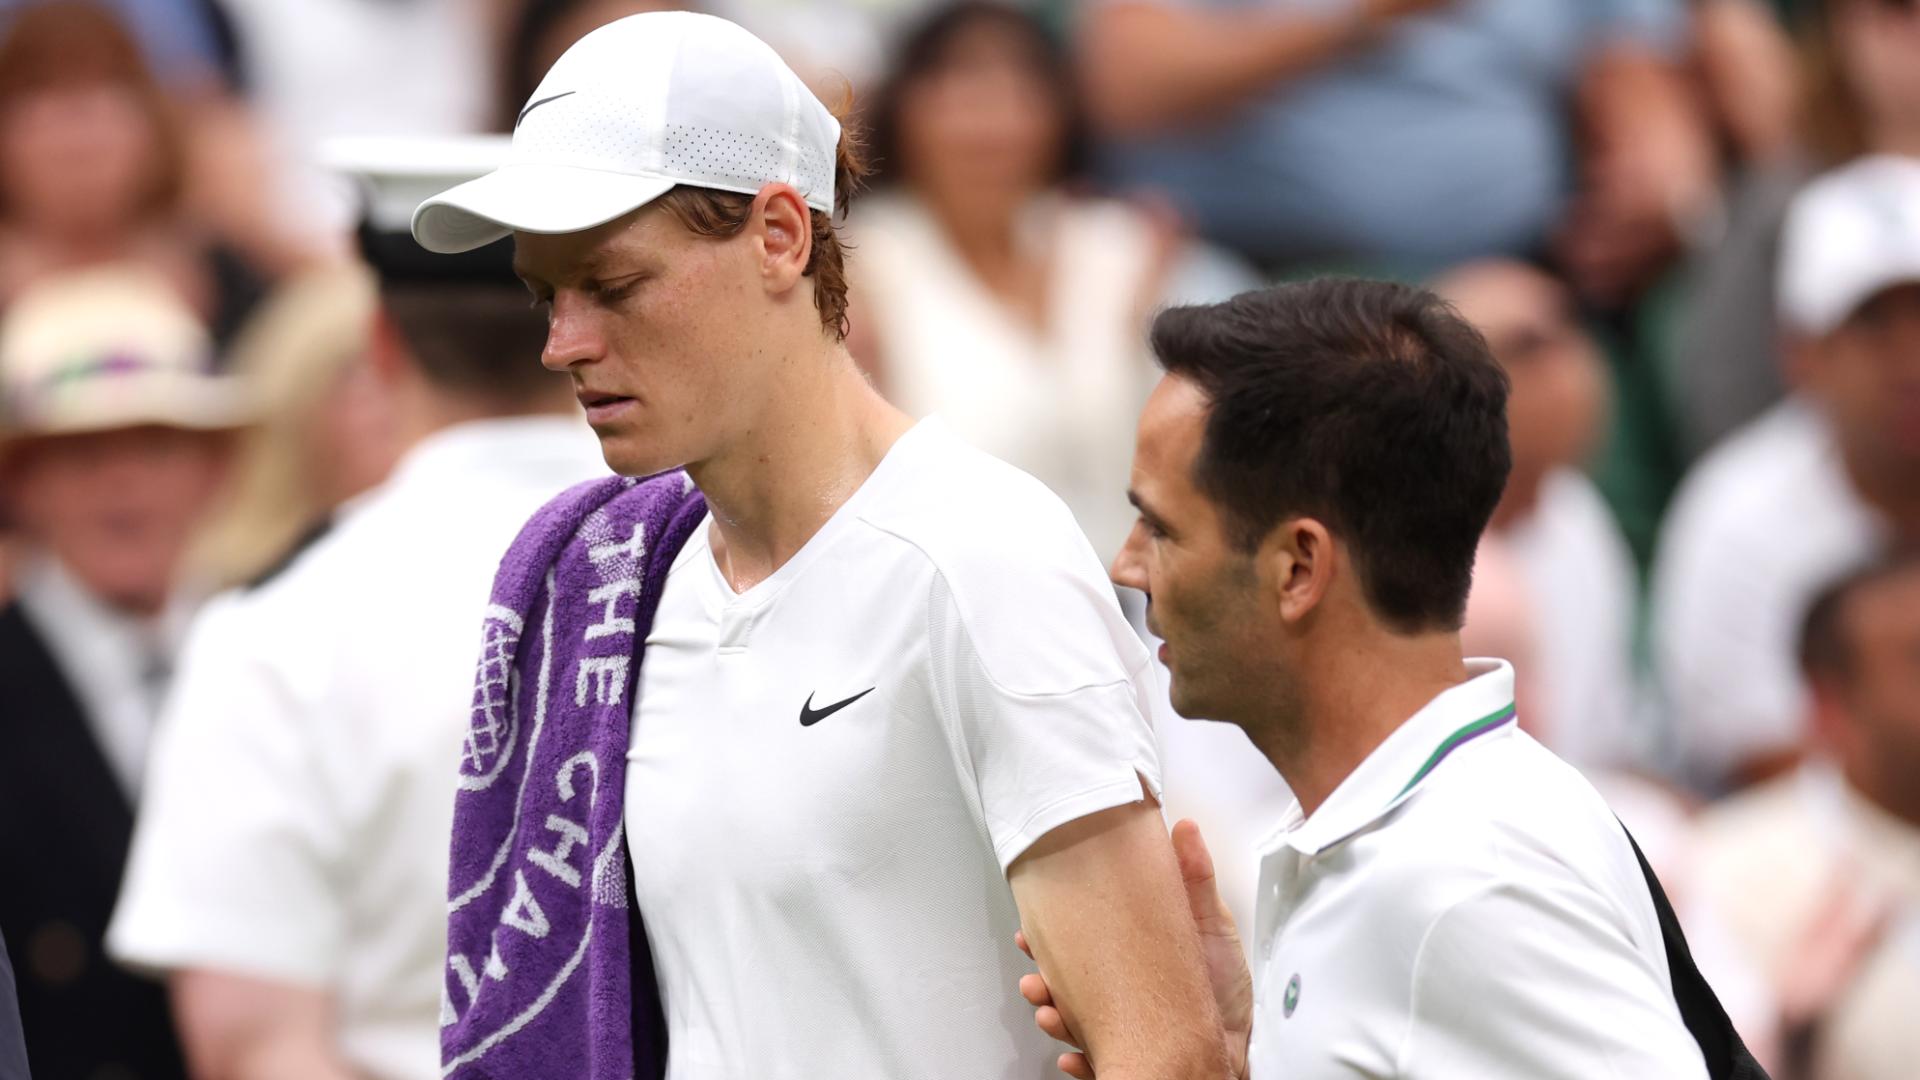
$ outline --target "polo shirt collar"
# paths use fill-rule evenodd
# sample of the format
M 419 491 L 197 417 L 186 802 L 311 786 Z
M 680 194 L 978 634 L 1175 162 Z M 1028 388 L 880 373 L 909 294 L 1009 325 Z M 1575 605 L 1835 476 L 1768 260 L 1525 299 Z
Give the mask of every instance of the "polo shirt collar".
M 1503 659 L 1467 660 L 1468 680 L 1439 694 L 1378 745 L 1313 814 L 1303 819 L 1297 801 L 1276 842 L 1311 857 L 1340 843 L 1373 824 L 1411 797 L 1445 761 L 1470 743 L 1487 738 L 1503 737 L 1515 730 L 1514 671 Z

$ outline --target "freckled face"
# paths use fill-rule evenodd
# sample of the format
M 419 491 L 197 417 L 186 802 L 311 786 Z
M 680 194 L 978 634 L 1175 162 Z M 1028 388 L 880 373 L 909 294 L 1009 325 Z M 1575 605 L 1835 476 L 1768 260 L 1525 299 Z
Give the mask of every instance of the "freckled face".
M 718 239 L 695 235 L 659 207 L 648 207 L 588 232 L 562 235 L 516 234 L 515 268 L 547 313 L 549 326 L 542 364 L 570 375 L 610 467 L 624 475 L 644 475 L 705 460 L 722 448 L 729 433 L 750 429 L 758 407 L 750 388 L 761 383 L 758 371 L 777 354 L 756 336 L 755 303 L 763 297 L 751 243 L 744 237 Z

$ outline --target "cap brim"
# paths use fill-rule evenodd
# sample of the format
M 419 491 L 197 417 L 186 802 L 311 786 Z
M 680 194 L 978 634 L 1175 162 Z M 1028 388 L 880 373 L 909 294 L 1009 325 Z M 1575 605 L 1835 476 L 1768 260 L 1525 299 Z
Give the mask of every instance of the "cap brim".
M 413 236 L 421 246 L 436 253 L 453 254 L 473 250 L 517 231 L 544 234 L 565 234 L 589 230 L 644 206 L 676 186 L 676 181 L 571 166 L 508 165 L 426 200 L 416 209 L 412 223 Z

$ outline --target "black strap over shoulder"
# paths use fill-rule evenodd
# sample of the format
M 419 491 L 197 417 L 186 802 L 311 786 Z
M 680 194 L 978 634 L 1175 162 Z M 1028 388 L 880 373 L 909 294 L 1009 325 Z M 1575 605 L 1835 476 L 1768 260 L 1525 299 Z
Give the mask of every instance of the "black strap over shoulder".
M 1631 833 L 1626 833 L 1645 878 L 1658 918 L 1668 960 L 1672 987 L 1685 1025 L 1700 1048 L 1711 1080 L 1769 1080 L 1766 1073 L 1745 1046 L 1717 997 L 1696 966 L 1675 912 L 1659 881 Z

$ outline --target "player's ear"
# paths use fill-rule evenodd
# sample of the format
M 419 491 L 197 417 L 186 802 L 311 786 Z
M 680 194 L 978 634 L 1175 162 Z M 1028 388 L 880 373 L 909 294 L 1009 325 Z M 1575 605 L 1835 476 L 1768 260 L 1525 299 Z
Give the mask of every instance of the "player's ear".
M 1281 617 L 1289 623 L 1298 622 L 1317 607 L 1330 588 L 1336 555 L 1332 538 L 1324 524 L 1310 517 L 1289 518 L 1274 528 L 1260 544 L 1256 557 L 1262 565 L 1260 577 L 1278 606 Z
M 783 293 L 795 287 L 803 276 L 811 255 L 812 237 L 811 210 L 792 186 L 777 183 L 766 185 L 756 197 L 751 220 L 763 279 L 771 292 Z

